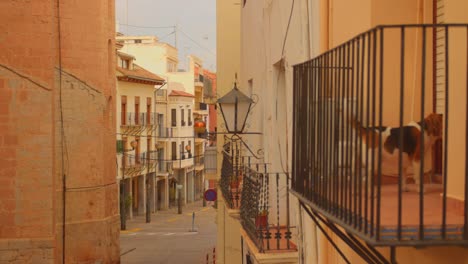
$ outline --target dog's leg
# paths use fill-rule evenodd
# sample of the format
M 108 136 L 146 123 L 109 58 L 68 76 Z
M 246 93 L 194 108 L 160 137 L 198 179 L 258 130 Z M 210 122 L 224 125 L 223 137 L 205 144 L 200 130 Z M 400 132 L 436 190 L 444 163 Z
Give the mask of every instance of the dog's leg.
M 401 181 L 402 191 L 406 192 L 410 191 L 409 190 L 407 186 L 407 167 L 403 167 L 402 172 L 401 179 L 400 179 Z
M 421 165 L 420 161 L 413 160 L 412 164 L 413 166 L 414 181 L 415 181 L 417 191 L 420 192 L 421 192 L 420 185 L 421 178 L 420 175 L 420 171 Z M 423 174 L 423 181 L 424 179 L 424 172 Z M 422 191 L 424 192 L 424 187 Z

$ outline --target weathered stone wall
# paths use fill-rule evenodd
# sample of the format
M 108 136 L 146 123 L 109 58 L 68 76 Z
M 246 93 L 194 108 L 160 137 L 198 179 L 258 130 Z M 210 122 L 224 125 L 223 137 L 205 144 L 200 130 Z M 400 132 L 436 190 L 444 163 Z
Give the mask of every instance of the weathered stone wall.
M 119 263 L 119 226 L 115 158 L 115 99 L 114 0 L 59 1 L 60 9 L 56 8 L 58 0 L 2 0 L 0 4 L 0 263 L 62 263 L 64 244 L 66 263 Z M 65 174 L 67 189 L 65 199 L 65 241 L 63 241 L 63 179 Z M 60 12 L 60 34 L 58 21 Z

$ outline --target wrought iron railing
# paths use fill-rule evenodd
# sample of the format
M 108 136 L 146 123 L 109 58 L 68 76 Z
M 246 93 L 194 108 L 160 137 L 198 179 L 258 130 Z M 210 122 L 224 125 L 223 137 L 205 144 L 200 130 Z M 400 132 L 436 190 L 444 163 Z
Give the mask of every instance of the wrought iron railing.
M 122 120 L 121 126 L 144 126 L 151 125 L 155 124 L 154 117 L 153 113 L 139 113 L 127 112 L 125 113 L 121 113 L 121 115 L 125 115 L 125 120 Z
M 156 136 L 160 138 L 172 138 L 174 135 L 174 128 L 170 128 L 159 126 L 156 130 Z
M 290 181 L 287 173 L 268 173 L 266 164 L 261 170 L 257 163 L 255 170 L 246 165 L 243 169 L 244 172 L 241 204 L 240 209 L 241 222 L 242 226 L 251 239 L 256 245 L 260 252 L 265 252 L 271 250 L 296 250 L 296 246 L 291 241 L 292 235 L 290 223 L 289 196 L 289 191 Z
M 232 144 L 234 142 L 230 141 L 224 144 L 222 153 L 223 157 L 222 162 L 221 175 L 219 183 L 225 201 L 229 208 L 239 208 L 240 204 L 241 186 L 242 177 L 240 174 L 240 150 L 237 144 Z
M 194 158 L 194 165 L 201 166 L 199 165 L 204 165 L 204 155 L 196 155 Z
M 173 161 L 162 160 L 158 160 L 158 169 L 157 171 L 161 173 L 172 173 L 173 169 Z
M 347 233 L 356 235 L 371 245 L 431 245 L 468 244 L 467 190 L 468 176 L 466 150 L 460 145 L 468 145 L 468 132 L 460 133 L 458 138 L 447 137 L 467 128 L 468 107 L 466 99 L 468 63 L 467 49 L 468 25 L 444 25 L 392 25 L 376 27 L 325 53 L 314 59 L 294 66 L 293 139 L 293 176 L 292 189 L 299 199 L 329 223 L 339 224 Z M 413 166 L 415 184 L 407 183 L 406 168 Z M 460 200 L 449 199 L 449 191 L 458 193 Z M 440 177 L 427 175 L 427 167 L 432 167 L 432 174 L 440 173 Z M 462 171 L 463 176 L 457 175 L 456 171 Z M 436 158 L 431 162 L 432 152 Z M 422 127 L 425 133 L 420 133 Z

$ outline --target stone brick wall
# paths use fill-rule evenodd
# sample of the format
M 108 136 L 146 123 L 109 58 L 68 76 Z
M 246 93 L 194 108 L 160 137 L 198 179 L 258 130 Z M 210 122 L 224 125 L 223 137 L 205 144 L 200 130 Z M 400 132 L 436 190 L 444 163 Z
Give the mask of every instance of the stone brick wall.
M 115 97 L 114 0 L 100 0 L 60 1 L 60 35 L 58 29 L 58 16 L 57 0 L 1 0 L 0 5 L 0 263 L 61 263 L 64 243 L 66 263 L 119 263 L 119 226 L 115 158 Z M 65 203 L 65 241 L 63 241 L 63 178 L 65 174 L 67 189 Z

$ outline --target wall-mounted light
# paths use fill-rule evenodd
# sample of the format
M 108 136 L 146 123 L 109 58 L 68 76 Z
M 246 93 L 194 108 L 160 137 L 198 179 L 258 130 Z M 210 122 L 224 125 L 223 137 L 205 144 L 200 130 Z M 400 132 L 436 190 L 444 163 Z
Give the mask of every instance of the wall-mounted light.
M 222 97 L 217 100 L 219 106 L 227 129 L 228 133 L 238 134 L 242 134 L 244 129 L 246 120 L 251 108 L 253 101 L 252 99 L 240 91 L 237 87 L 237 82 L 235 82 L 232 90 Z

